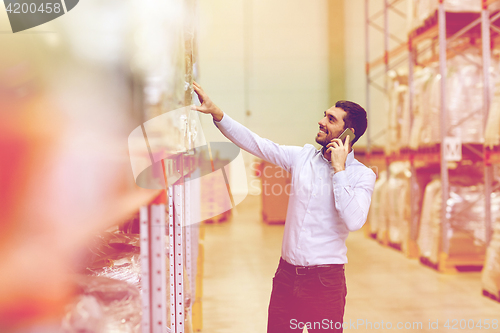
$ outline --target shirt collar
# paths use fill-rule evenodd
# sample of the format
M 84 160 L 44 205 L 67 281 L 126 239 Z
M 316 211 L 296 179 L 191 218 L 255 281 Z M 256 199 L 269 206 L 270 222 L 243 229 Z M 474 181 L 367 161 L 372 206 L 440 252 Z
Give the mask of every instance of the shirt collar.
M 346 161 L 346 166 L 352 164 L 352 163 L 354 160 L 354 150 L 352 149 L 350 153 L 348 155 Z
M 354 160 L 354 149 L 352 149 L 350 153 L 348 153 L 346 161 L 346 166 L 349 166 Z M 331 168 L 331 163 L 323 156 L 322 152 L 322 148 L 321 147 L 318 151 L 318 152 L 323 160 L 328 163 L 328 164 Z

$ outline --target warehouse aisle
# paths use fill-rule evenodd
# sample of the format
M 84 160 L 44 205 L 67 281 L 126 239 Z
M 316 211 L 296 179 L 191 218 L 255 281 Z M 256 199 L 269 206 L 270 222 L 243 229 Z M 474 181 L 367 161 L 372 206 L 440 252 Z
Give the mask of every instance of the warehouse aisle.
M 395 331 L 398 325 L 404 331 L 433 332 L 449 331 L 445 324 L 448 319 L 450 328 L 475 332 L 499 332 L 491 326 L 494 320 L 500 325 L 500 305 L 481 295 L 480 273 L 464 273 L 457 275 L 443 275 L 421 265 L 418 261 L 405 258 L 400 252 L 384 247 L 365 237 L 362 232 L 350 233 L 347 243 L 349 263 L 346 267 L 348 294 L 346 312 L 344 320 L 348 325 L 345 331 L 362 332 L 374 332 L 391 327 Z M 266 331 L 267 311 L 273 276 L 279 260 L 283 225 L 272 226 L 262 223 L 260 215 L 260 197 L 249 196 L 239 205 L 230 222 L 217 225 L 206 225 L 203 309 L 203 333 L 254 333 Z M 485 319 L 489 319 L 490 329 L 485 328 Z M 476 326 L 480 320 L 483 327 L 472 327 L 472 320 Z

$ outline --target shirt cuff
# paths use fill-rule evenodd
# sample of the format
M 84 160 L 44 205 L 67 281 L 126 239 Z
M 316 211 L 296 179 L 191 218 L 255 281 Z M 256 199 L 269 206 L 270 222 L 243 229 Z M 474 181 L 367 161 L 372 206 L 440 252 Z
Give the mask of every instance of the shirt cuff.
M 341 189 L 345 189 L 350 195 L 351 193 L 351 186 L 348 179 L 346 170 L 342 170 L 342 171 L 337 172 L 333 175 L 332 180 L 334 189 L 337 194 Z
M 219 121 L 215 121 L 217 120 L 213 119 L 213 122 L 217 128 L 220 123 L 224 128 L 224 126 L 229 120 L 225 118 L 229 117 L 224 113 L 223 112 L 223 116 L 221 120 Z

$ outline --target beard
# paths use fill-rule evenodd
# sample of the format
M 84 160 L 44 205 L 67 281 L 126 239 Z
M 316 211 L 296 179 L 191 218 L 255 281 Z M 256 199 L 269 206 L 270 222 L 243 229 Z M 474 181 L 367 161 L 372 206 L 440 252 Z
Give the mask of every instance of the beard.
M 325 147 L 330 143 L 333 138 L 334 137 L 330 137 L 330 134 L 327 134 L 323 132 L 323 134 L 322 135 L 318 135 L 316 136 L 315 141 L 322 146 Z
M 316 139 L 315 139 L 317 143 L 324 147 L 327 145 L 326 140 L 326 138 L 321 137 L 317 136 Z

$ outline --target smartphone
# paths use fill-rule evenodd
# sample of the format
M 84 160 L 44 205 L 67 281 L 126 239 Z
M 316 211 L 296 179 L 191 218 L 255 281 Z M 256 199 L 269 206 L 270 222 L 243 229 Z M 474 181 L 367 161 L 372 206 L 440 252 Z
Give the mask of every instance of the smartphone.
M 344 143 L 347 136 L 351 137 L 350 138 L 349 142 L 352 143 L 355 138 L 355 136 L 351 129 L 347 128 L 338 138 Z

